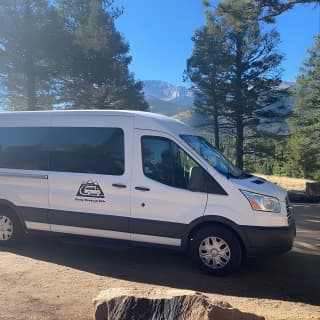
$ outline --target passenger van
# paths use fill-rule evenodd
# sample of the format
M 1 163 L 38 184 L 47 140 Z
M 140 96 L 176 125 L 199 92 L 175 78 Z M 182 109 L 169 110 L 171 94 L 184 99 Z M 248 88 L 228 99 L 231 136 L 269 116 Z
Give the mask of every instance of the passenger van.
M 183 123 L 161 115 L 143 112 L 119 111 L 49 111 L 45 112 L 22 112 L 0 113 L 0 245 L 15 243 L 24 235 L 36 231 L 115 239 L 169 246 L 188 250 L 201 268 L 215 275 L 227 274 L 238 268 L 245 257 L 273 253 L 281 253 L 291 249 L 295 234 L 295 225 L 286 191 L 264 179 L 247 174 L 238 169 L 208 142 Z

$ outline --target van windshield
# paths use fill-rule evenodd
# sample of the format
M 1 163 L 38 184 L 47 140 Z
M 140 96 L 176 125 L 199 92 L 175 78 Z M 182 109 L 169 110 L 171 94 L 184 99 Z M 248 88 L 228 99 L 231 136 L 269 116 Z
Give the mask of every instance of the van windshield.
M 194 150 L 203 158 L 213 167 L 220 173 L 229 178 L 229 177 L 238 178 L 243 178 L 248 176 L 243 173 L 240 169 L 233 165 L 228 159 L 224 157 L 222 153 L 221 153 L 207 141 L 203 137 L 192 135 L 181 135 L 180 137 Z

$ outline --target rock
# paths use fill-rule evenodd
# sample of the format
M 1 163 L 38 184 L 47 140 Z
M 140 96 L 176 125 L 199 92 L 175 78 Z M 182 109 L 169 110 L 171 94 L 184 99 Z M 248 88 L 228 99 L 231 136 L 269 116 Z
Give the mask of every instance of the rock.
M 320 182 L 317 182 L 313 183 L 306 183 L 306 194 L 311 197 L 320 197 Z
M 241 312 L 240 310 L 234 308 L 226 302 L 218 301 L 212 301 L 209 297 L 197 292 L 188 290 L 162 289 L 142 290 L 123 288 L 112 288 L 101 292 L 93 301 L 94 307 L 94 319 L 99 320 L 263 320 L 264 318 L 253 314 Z
M 309 195 L 305 192 L 300 192 L 288 191 L 288 194 L 290 202 L 295 203 L 293 202 L 300 203 L 316 203 L 320 202 L 320 196 L 316 197 L 317 196 L 311 196 Z

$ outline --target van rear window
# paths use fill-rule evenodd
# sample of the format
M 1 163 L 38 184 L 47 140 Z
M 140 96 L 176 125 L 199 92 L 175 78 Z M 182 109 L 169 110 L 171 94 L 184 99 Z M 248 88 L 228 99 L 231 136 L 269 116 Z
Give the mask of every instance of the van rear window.
M 36 128 L 30 127 L 2 127 L 0 130 L 0 168 L 36 170 L 47 170 L 48 168 L 49 155 L 45 145 L 45 138 L 48 133 L 48 128 L 44 128 L 40 127 Z
M 122 175 L 124 172 L 124 137 L 122 129 L 118 128 L 74 127 L 69 128 L 63 127 L 43 128 L 45 127 L 2 127 L 0 130 L 0 168 L 20 169 L 31 170 L 45 170 L 65 172 L 93 173 L 97 174 L 116 175 Z

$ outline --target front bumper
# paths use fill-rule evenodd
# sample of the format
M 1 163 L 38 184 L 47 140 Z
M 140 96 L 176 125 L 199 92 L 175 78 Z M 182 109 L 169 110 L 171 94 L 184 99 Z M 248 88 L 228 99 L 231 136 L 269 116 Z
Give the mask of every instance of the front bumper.
M 256 256 L 266 255 L 279 254 L 289 251 L 293 246 L 294 238 L 296 234 L 296 229 L 294 220 L 293 219 L 288 227 L 257 227 L 245 226 L 241 228 L 242 233 L 244 242 L 246 248 L 247 256 L 251 257 Z

